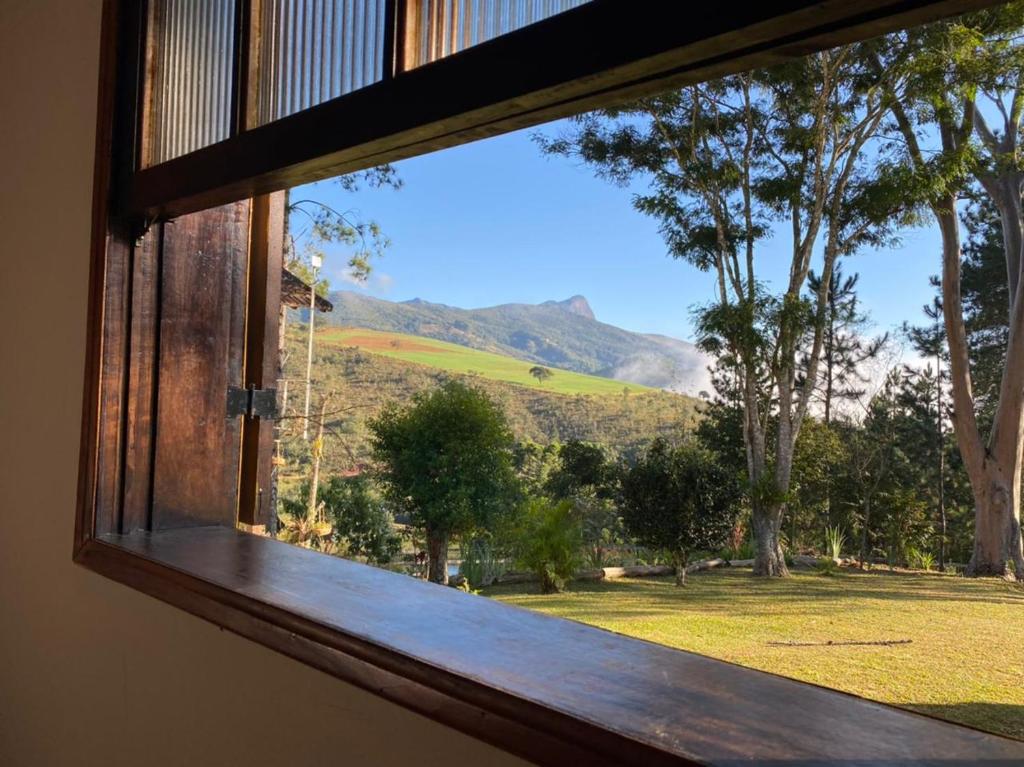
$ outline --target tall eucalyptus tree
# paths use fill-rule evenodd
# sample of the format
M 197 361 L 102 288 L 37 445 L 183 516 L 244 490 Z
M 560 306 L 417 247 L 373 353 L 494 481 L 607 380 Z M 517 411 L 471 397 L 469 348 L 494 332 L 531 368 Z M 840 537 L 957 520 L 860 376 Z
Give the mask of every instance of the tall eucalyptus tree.
M 756 545 L 755 575 L 788 575 L 779 537 L 791 484 L 794 450 L 817 380 L 835 261 L 890 237 L 899 203 L 891 175 L 877 173 L 869 147 L 886 112 L 883 89 L 866 67 L 859 45 L 822 52 L 772 70 L 749 73 L 673 91 L 623 107 L 581 116 L 560 138 L 538 138 L 545 152 L 582 159 L 602 177 L 621 184 L 640 179 L 649 182 L 649 189 L 633 198 L 636 209 L 656 219 L 670 255 L 716 276 L 716 296 L 697 316 L 704 347 L 733 361 L 742 397 L 744 446 Z M 765 281 L 764 241 L 770 236 L 785 242 L 789 273 L 780 291 L 771 292 Z M 805 293 L 814 260 L 821 281 L 809 299 Z
M 1024 580 L 1024 550 L 1020 520 L 1022 451 L 1024 447 L 1024 247 L 1024 65 L 1024 2 L 1015 2 L 990 10 L 887 37 L 875 62 L 876 72 L 886 72 L 898 151 L 903 167 L 894 167 L 895 175 L 902 175 L 905 187 L 933 214 L 942 235 L 942 301 L 949 360 L 954 429 L 975 499 L 975 542 L 968 574 L 1010 576 L 1010 562 L 1017 580 Z M 983 403 L 976 397 L 971 365 L 972 352 L 964 309 L 960 212 L 962 204 L 975 184 L 979 185 L 998 212 L 1006 271 L 1008 334 L 991 429 L 984 429 L 978 415 Z

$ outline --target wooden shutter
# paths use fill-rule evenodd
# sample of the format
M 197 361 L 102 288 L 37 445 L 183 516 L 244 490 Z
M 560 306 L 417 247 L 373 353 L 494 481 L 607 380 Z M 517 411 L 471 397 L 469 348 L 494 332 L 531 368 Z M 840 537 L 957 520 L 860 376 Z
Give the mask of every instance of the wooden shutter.
M 286 193 L 280 192 L 272 195 L 258 197 L 253 199 L 249 260 L 245 364 L 244 385 L 262 389 L 276 388 L 279 371 L 278 339 L 280 311 Z M 242 421 L 243 434 L 239 486 L 238 521 L 257 531 L 265 529 L 272 521 L 274 500 L 272 491 L 273 477 L 274 425 L 270 420 L 247 418 Z
M 98 534 L 241 522 L 258 531 L 272 521 L 273 421 L 227 414 L 228 387 L 275 389 L 278 372 L 278 336 L 285 194 L 279 193 L 192 214 L 155 226 L 132 243 L 123 232 L 108 255 L 106 319 L 102 366 L 104 383 L 99 428 L 102 437 L 98 456 L 95 527 Z
M 236 517 L 241 430 L 241 418 L 227 416 L 227 387 L 242 387 L 247 276 L 251 207 L 248 200 L 185 216 L 163 226 L 159 292 L 158 352 L 151 526 L 153 530 L 194 525 L 234 525 Z

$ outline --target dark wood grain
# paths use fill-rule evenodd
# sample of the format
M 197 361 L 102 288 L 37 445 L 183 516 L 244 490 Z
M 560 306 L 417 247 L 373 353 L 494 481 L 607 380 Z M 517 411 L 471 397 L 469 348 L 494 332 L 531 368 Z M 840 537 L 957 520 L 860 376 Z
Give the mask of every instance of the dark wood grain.
M 161 267 L 158 386 L 152 507 L 152 529 L 162 529 L 187 525 L 219 523 L 235 524 L 240 440 L 240 419 L 227 417 L 226 396 L 228 385 L 241 386 L 250 204 L 246 201 L 186 216 L 164 226 Z
M 595 1 L 385 80 L 139 173 L 134 180 L 128 209 L 152 216 L 174 216 L 518 129 L 677 86 L 790 59 L 824 47 L 868 37 L 916 23 L 993 4 L 994 0 L 783 0 L 770 3 L 706 3 L 696 15 L 683 3 L 628 3 L 617 0 Z
M 246 319 L 244 384 L 258 389 L 275 387 L 278 375 L 278 328 L 280 315 L 285 205 L 285 193 L 256 197 L 252 203 L 252 221 L 250 239 Z M 273 464 L 274 421 L 245 417 L 242 421 L 242 442 L 239 475 L 238 522 L 254 526 L 265 526 L 272 511 L 270 507 Z
M 141 558 L 95 567 L 176 604 L 465 731 L 544 764 L 567 764 L 566 755 L 575 752 L 578 764 L 758 764 L 929 765 L 1024 763 L 1024 744 L 844 694 L 505 605 L 498 602 L 229 529 L 195 528 L 129 537 L 108 537 L 103 540 Z M 426 687 L 453 701 L 452 708 L 426 706 L 417 698 Z M 366 665 L 409 683 L 380 688 Z M 91 556 L 112 557 L 109 546 Z M 467 706 L 479 714 L 463 719 Z M 538 746 L 520 735 L 530 731 Z
M 256 125 L 258 112 L 260 38 L 261 0 L 235 0 L 234 19 L 234 59 L 232 63 L 232 81 L 231 85 L 232 115 L 230 134 L 234 135 Z
M 141 55 L 140 78 L 140 104 L 136 116 L 138 131 L 137 168 L 145 167 L 152 164 L 155 151 L 154 143 L 156 126 L 154 121 L 155 115 L 155 107 L 158 102 L 156 91 L 158 68 L 158 42 L 163 35 L 164 16 L 167 10 L 166 4 L 162 2 L 138 2 L 139 7 L 145 6 L 145 37 Z
M 103 337 L 100 349 L 99 376 L 99 403 L 87 402 L 90 412 L 98 415 L 96 450 L 94 503 L 97 511 L 94 521 L 97 529 L 105 533 L 120 531 L 124 442 L 124 407 L 128 377 L 126 359 L 128 340 L 126 329 L 130 323 L 131 285 L 131 248 L 126 242 L 124 236 L 110 238 L 102 267 L 104 286 L 102 297 Z
M 85 324 L 85 356 L 78 484 L 74 545 L 75 552 L 97 531 L 110 532 L 119 529 L 121 512 L 120 495 L 123 473 L 124 399 L 127 376 L 127 322 L 130 309 L 131 251 L 131 224 L 111 213 L 124 206 L 113 203 L 114 189 L 130 178 L 135 148 L 137 68 L 141 19 L 134 4 L 127 8 L 117 0 L 103 0 L 92 209 L 92 226 L 89 257 L 88 311 Z
M 124 396 L 125 405 L 124 448 L 120 533 L 149 528 L 152 496 L 155 412 L 157 393 L 157 358 L 159 343 L 160 253 L 163 225 L 156 225 L 133 246 L 130 322 L 127 326 L 129 340 L 127 381 Z

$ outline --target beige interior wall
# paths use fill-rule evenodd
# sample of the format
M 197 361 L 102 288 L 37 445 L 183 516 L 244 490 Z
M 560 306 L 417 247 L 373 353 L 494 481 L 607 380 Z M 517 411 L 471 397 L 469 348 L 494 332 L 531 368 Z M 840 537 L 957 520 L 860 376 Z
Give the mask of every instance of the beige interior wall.
M 0 0 L 0 765 L 290 765 L 305 764 L 506 765 L 518 760 L 71 564 L 71 552 L 77 466 L 100 11 L 101 0 Z

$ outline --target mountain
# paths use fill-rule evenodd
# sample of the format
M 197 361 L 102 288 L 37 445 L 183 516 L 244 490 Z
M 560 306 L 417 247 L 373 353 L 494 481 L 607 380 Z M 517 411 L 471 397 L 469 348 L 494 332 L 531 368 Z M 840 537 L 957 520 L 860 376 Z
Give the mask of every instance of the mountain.
M 392 302 L 349 291 L 338 291 L 329 295 L 335 310 L 322 318 L 329 325 L 357 327 L 426 337 L 554 367 L 692 395 L 709 389 L 708 357 L 690 343 L 665 336 L 631 332 L 597 320 L 587 300 L 582 296 L 539 304 L 509 304 L 477 309 L 463 309 L 418 299 L 402 302 Z
M 586 298 L 580 295 L 575 295 L 563 301 L 546 301 L 540 305 L 557 308 L 568 313 L 577 315 L 590 320 L 597 320 Z

